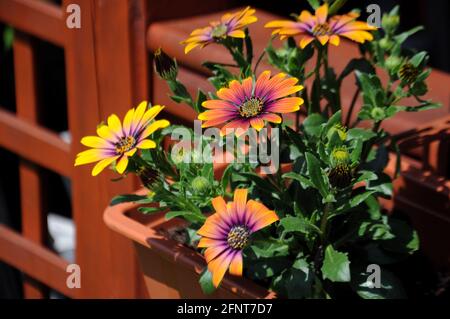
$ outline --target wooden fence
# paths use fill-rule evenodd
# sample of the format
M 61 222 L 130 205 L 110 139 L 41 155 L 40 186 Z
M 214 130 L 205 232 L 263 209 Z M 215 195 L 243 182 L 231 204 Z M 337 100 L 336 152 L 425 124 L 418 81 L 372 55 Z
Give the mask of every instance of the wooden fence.
M 0 107 L 0 146 L 20 156 L 20 180 L 22 231 L 18 233 L 0 224 L 0 259 L 26 273 L 24 292 L 26 298 L 42 298 L 47 296 L 47 286 L 71 298 L 108 297 L 145 297 L 146 295 L 131 243 L 106 228 L 101 216 L 110 199 L 116 194 L 130 192 L 138 187 L 136 180 L 126 179 L 118 183 L 111 183 L 112 174 L 106 173 L 93 179 L 89 167 L 73 168 L 74 157 L 83 148 L 79 141 L 82 136 L 92 134 L 95 126 L 113 112 L 122 117 L 129 108 L 150 97 L 160 104 L 167 104 L 170 117 L 180 121 L 192 120 L 194 116 L 193 112 L 168 100 L 164 84 L 155 77 L 151 70 L 149 51 L 161 46 L 170 54 L 176 56 L 181 66 L 180 77 L 190 83 L 189 88 L 193 91 L 204 84 L 205 72 L 199 67 L 205 52 L 196 52 L 186 57 L 177 43 L 187 35 L 186 25 L 192 28 L 209 20 L 213 16 L 202 16 L 192 19 L 179 19 L 166 22 L 150 23 L 162 14 L 152 7 L 152 1 L 136 0 L 64 0 L 60 6 L 39 0 L 0 0 L 0 21 L 13 27 L 16 31 L 13 48 L 17 112 L 12 113 Z M 41 167 L 53 171 L 70 179 L 73 218 L 76 225 L 76 262 L 81 268 L 81 289 L 69 289 L 66 284 L 68 262 L 44 246 L 47 234 L 46 213 L 42 203 L 42 182 Z M 64 49 L 67 98 L 68 125 L 73 142 L 69 144 L 61 139 L 59 135 L 41 125 L 38 114 L 46 105 L 40 105 L 37 98 L 36 73 L 34 38 L 42 39 Z M 66 28 L 66 6 L 77 3 L 81 9 L 81 29 Z M 354 47 L 344 44 L 338 56 L 353 54 Z M 256 49 L 264 46 L 263 32 L 258 32 L 255 38 Z M 204 3 L 195 8 L 197 14 L 216 9 Z M 434 82 L 450 81 L 449 76 L 438 72 L 434 77 Z M 436 99 L 444 100 L 448 108 L 448 93 L 439 91 Z M 212 47 L 209 55 L 220 57 L 223 51 Z M 222 8 L 228 6 L 220 0 L 215 6 Z M 274 17 L 263 13 L 261 21 Z M 344 100 L 352 97 L 344 95 Z

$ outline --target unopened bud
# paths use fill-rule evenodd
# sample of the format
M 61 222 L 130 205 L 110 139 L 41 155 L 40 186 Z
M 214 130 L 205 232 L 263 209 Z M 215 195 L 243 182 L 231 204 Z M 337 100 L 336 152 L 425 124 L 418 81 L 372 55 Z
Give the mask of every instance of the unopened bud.
M 159 76 L 163 79 L 168 81 L 171 80 L 176 80 L 178 72 L 178 67 L 176 61 L 170 57 L 160 48 L 154 52 L 154 62 L 155 70 Z

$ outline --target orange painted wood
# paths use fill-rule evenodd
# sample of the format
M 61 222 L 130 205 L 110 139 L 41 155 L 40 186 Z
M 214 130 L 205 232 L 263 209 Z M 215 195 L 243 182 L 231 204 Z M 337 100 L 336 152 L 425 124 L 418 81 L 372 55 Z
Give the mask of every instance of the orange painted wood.
M 55 133 L 45 128 L 36 126 L 24 120 L 20 119 L 10 112 L 5 110 L 0 107 L 0 146 L 1 146 L 21 156 L 42 166 L 65 176 L 70 176 L 72 171 L 73 163 L 72 158 L 70 158 L 70 146 L 65 142 Z
M 57 256 L 49 250 L 27 239 L 15 232 L 0 224 L 0 260 L 1 260 L 24 272 L 39 281 L 67 296 L 76 298 L 78 290 L 68 288 L 66 284 L 68 274 L 66 270 L 68 262 Z M 83 270 L 80 275 L 83 284 Z
M 0 21 L 10 25 L 17 29 L 60 46 L 64 46 L 65 42 L 64 34 L 65 22 L 63 19 L 63 13 L 62 8 L 49 2 L 32 0 L 0 0 Z
M 130 70 L 145 66 L 141 64 L 133 65 L 146 58 L 139 58 L 138 54 L 146 54 L 145 46 L 134 43 L 145 35 L 135 34 L 132 38 L 130 28 L 136 27 L 144 32 L 145 28 L 138 23 L 136 19 L 144 23 L 143 18 L 139 16 L 139 0 L 90 1 L 86 0 L 64 1 L 63 5 L 70 3 L 77 3 L 83 8 L 82 13 L 83 28 L 76 30 L 65 30 L 68 41 L 66 48 L 66 62 L 69 115 L 69 127 L 73 138 L 72 157 L 86 148 L 78 142 L 83 136 L 95 134 L 95 127 L 113 112 L 123 117 L 126 111 L 147 97 L 146 85 L 134 87 L 135 80 L 144 77 L 142 71 Z M 138 275 L 138 265 L 130 243 L 108 229 L 103 222 L 102 215 L 103 209 L 114 195 L 129 192 L 136 188 L 135 182 L 131 177 L 118 183 L 111 183 L 111 178 L 116 176 L 106 170 L 100 176 L 93 178 L 90 173 L 92 167 L 82 166 L 73 171 L 72 180 L 73 212 L 78 234 L 76 260 L 84 272 L 84 285 L 79 296 L 86 297 L 139 297 L 142 291 L 140 287 L 142 279 Z
M 38 244 L 43 245 L 47 238 L 47 228 L 46 213 L 44 215 L 43 196 L 40 171 L 37 166 L 25 160 L 20 160 L 19 171 L 22 219 L 22 232 L 23 236 Z M 35 61 L 32 40 L 24 34 L 16 33 L 14 40 L 14 65 L 16 88 L 16 105 L 18 117 L 32 124 L 38 124 L 38 115 L 37 94 L 35 68 Z M 46 288 L 33 281 L 28 280 L 25 276 L 24 285 L 24 294 L 25 298 L 43 298 L 46 294 Z

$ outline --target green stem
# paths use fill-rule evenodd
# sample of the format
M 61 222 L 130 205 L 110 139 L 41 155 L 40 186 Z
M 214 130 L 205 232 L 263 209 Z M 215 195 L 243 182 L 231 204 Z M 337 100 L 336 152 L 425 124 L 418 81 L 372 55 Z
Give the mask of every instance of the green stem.
M 256 63 L 254 68 L 254 72 L 252 73 L 256 74 L 257 69 L 264 56 L 266 53 L 266 51 L 264 50 L 259 57 Z
M 355 92 L 352 98 L 352 99 L 349 110 L 347 114 L 346 120 L 345 122 L 345 126 L 349 126 L 352 113 L 353 113 L 354 107 L 356 103 L 357 99 L 359 95 L 360 90 L 359 87 L 358 87 Z

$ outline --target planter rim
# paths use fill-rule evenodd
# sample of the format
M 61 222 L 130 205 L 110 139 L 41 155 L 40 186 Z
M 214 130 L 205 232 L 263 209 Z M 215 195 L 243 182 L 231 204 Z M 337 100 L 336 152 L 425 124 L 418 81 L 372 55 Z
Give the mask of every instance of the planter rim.
M 142 224 L 128 216 L 126 213 L 133 210 L 142 205 L 133 203 L 122 203 L 117 205 L 107 207 L 103 216 L 104 221 L 109 228 L 143 246 L 153 250 L 166 259 L 175 262 L 180 266 L 188 269 L 200 275 L 206 264 L 204 258 L 197 252 L 181 244 L 158 233 L 152 226 L 159 226 L 164 220 L 163 214 L 153 223 L 148 226 Z M 228 290 L 244 298 L 275 298 L 275 293 L 260 286 L 250 280 L 245 278 L 235 277 L 227 274 L 224 278 L 220 287 Z M 142 195 L 149 191 L 144 188 L 140 188 L 135 194 Z

